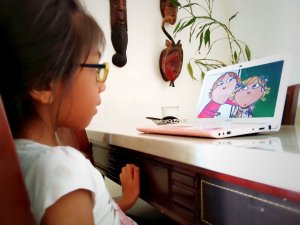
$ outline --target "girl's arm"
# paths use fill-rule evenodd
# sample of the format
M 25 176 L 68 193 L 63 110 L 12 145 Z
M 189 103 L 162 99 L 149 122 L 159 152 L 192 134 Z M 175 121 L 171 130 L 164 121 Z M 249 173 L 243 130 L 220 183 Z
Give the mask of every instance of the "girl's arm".
M 62 197 L 55 203 L 47 209 L 41 221 L 41 225 L 67 225 L 65 224 L 72 225 L 94 225 L 93 210 L 93 206 L 91 192 L 83 189 L 78 190 L 74 191 L 67 194 Z
M 132 164 L 127 164 L 126 166 L 122 168 L 122 172 L 120 174 L 120 178 L 122 189 L 122 196 L 117 202 L 119 206 L 122 211 L 125 211 L 132 207 L 138 198 L 140 193 L 140 174 L 139 167 L 136 166 Z

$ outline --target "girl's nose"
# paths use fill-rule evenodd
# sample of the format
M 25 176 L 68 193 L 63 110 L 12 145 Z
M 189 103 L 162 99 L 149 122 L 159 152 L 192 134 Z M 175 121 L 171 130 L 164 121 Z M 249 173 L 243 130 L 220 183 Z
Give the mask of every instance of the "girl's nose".
M 106 89 L 106 87 L 105 83 L 99 83 L 98 87 L 99 85 L 99 90 L 98 88 L 100 94 L 102 92 Z

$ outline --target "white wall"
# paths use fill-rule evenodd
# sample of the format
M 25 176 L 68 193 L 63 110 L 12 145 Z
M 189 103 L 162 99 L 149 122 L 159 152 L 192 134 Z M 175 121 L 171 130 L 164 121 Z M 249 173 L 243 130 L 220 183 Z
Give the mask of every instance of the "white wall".
M 253 58 L 265 57 L 263 56 L 286 52 L 290 54 L 291 58 L 289 79 L 288 84 L 293 84 L 300 83 L 300 73 L 299 69 L 300 63 L 300 25 L 299 27 L 300 16 L 299 12 L 300 6 L 300 1 L 296 0 L 251 0 L 253 1 L 245 0 L 230 0 L 230 7 L 227 12 L 232 13 L 236 11 L 240 12 L 235 24 L 234 29 L 241 39 L 245 41 L 252 48 Z M 300 124 L 300 98 L 298 101 L 296 124 Z
M 166 38 L 161 29 L 161 17 L 159 5 L 159 0 L 127 0 L 128 28 L 129 41 L 127 50 L 128 62 L 123 68 L 116 67 L 111 62 L 111 58 L 114 53 L 110 38 L 110 23 L 109 0 L 83 0 L 86 6 L 102 27 L 106 35 L 107 44 L 102 60 L 110 62 L 111 68 L 107 82 L 107 90 L 101 95 L 102 103 L 97 113 L 89 127 L 94 128 L 116 124 L 140 124 L 145 123 L 145 116 L 152 116 L 161 117 L 160 107 L 164 105 L 176 105 L 180 106 L 179 118 L 191 118 L 194 114 L 201 81 L 195 81 L 190 78 L 185 66 L 190 57 L 194 57 L 194 47 L 188 43 L 188 33 L 182 33 L 175 39 L 183 41 L 184 59 L 184 64 L 181 74 L 175 82 L 175 87 L 169 87 L 169 83 L 163 81 L 160 74 L 158 62 L 160 53 L 165 47 L 164 45 Z M 225 18 L 236 11 L 240 11 L 233 28 L 237 36 L 248 44 L 252 51 L 253 58 L 261 57 L 280 52 L 290 52 L 295 58 L 293 63 L 291 83 L 300 83 L 300 77 L 297 73 L 297 66 L 300 56 L 300 45 L 296 41 L 300 35 L 300 28 L 296 24 L 300 19 L 295 9 L 300 9 L 300 3 L 296 0 L 255 0 L 251 1 L 245 0 L 230 0 L 222 1 L 215 1 L 216 15 Z M 171 34 L 175 26 L 166 25 Z M 300 115 L 296 119 L 300 125 Z M 178 12 L 181 17 L 183 12 Z

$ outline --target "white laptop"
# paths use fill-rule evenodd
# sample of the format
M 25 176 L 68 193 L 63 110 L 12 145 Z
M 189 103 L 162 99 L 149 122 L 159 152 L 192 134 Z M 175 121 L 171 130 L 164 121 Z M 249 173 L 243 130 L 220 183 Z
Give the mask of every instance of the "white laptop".
M 280 128 L 285 100 L 286 96 L 288 75 L 287 68 L 287 59 L 285 55 L 278 55 L 254 60 L 209 71 L 206 75 L 201 86 L 195 118 L 189 121 L 173 124 L 146 126 L 138 127 L 137 130 L 144 133 L 149 133 L 201 137 L 222 138 L 264 132 L 278 131 Z

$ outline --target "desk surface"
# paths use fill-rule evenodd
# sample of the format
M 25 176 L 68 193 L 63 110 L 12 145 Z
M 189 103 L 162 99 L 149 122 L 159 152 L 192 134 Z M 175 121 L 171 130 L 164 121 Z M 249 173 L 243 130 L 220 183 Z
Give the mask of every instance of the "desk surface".
M 101 142 L 126 148 L 168 159 L 233 176 L 249 180 L 300 193 L 300 126 L 283 126 L 279 132 L 268 134 L 246 136 L 222 139 L 216 139 L 183 137 L 162 135 L 146 134 L 138 132 L 135 128 L 123 127 L 122 128 L 115 126 L 108 129 L 91 129 L 87 130 L 88 138 L 94 142 Z

